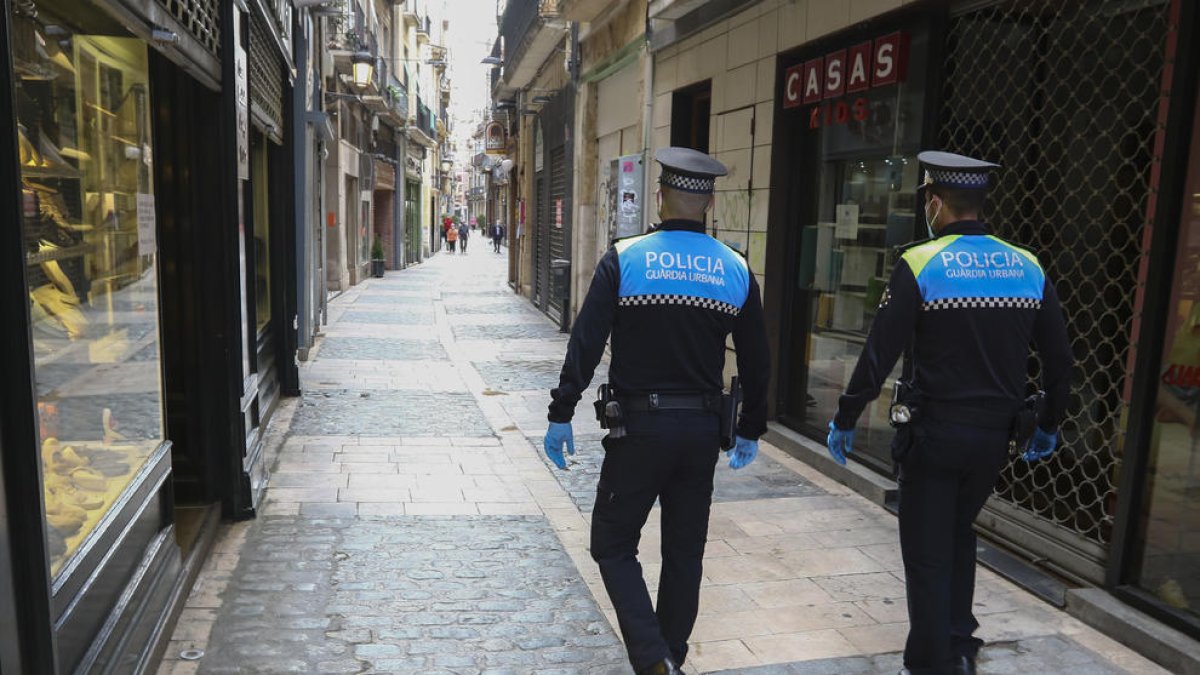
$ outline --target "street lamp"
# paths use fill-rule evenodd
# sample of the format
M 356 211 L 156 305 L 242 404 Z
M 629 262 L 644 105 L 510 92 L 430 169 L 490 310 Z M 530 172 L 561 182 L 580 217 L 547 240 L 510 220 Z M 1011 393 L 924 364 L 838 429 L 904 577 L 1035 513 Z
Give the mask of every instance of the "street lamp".
M 352 80 L 354 85 L 359 88 L 366 88 L 371 82 L 373 77 L 374 67 L 374 59 L 367 51 L 356 52 L 351 56 L 352 70 Z
M 493 56 L 488 56 L 481 60 L 481 64 L 496 66 L 500 66 L 503 62 L 499 57 Z

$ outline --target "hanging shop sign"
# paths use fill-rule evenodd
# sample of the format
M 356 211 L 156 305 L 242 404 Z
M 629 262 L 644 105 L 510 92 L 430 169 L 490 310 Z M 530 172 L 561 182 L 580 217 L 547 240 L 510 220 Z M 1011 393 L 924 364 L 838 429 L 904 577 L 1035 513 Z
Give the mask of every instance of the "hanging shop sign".
M 493 121 L 487 125 L 485 133 L 485 150 L 487 154 L 503 154 L 506 147 L 506 134 L 503 124 Z
M 907 74 L 909 37 L 903 30 L 893 33 L 815 58 L 793 66 L 786 71 L 783 80 L 783 106 L 785 110 L 811 104 L 809 119 L 811 128 L 848 123 L 852 120 L 864 123 L 870 114 L 870 102 L 866 94 L 872 90 L 903 82 Z M 858 94 L 848 102 L 848 95 Z

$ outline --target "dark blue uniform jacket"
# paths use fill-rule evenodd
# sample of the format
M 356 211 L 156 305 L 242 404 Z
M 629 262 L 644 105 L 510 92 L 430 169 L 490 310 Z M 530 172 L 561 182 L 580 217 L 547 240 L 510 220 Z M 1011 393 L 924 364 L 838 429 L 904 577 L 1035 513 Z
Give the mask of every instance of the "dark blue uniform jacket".
M 757 439 L 766 429 L 769 355 L 759 288 L 742 254 L 704 233 L 704 223 L 670 219 L 648 234 L 617 240 L 600 261 L 571 336 L 558 387 L 553 390 L 548 419 L 555 422 L 569 422 L 584 390 L 588 387 L 611 331 L 612 353 L 609 382 L 619 394 L 656 393 L 708 393 L 722 390 L 727 338 L 732 333 L 744 401 L 736 432 L 746 439 Z
M 934 239 L 908 247 L 896 265 L 866 343 L 846 391 L 840 399 L 834 422 L 839 429 L 852 429 L 865 407 L 876 398 L 905 347 L 914 340 L 915 386 L 930 406 L 970 424 L 972 415 L 1000 415 L 1017 412 L 1025 396 L 1031 344 L 1039 351 L 1042 364 L 1042 385 L 1048 397 L 1038 424 L 1047 431 L 1056 430 L 1067 409 L 1073 357 L 1056 291 L 1033 254 L 988 234 L 985 224 L 975 221 L 963 221 L 948 225 Z

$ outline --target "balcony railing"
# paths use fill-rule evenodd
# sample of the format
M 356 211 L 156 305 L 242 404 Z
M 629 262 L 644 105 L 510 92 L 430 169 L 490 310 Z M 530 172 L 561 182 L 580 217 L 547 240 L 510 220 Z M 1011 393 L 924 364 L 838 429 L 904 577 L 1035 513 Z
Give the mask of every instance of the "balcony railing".
M 429 107 L 418 99 L 417 114 L 417 128 L 431 139 L 437 139 L 436 124 L 436 119 Z

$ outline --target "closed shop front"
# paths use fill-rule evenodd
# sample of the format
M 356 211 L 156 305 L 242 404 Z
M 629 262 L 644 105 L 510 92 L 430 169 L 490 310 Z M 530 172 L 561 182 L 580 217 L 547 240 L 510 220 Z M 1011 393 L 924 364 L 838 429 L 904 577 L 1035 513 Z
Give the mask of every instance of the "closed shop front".
M 564 303 L 570 292 L 570 274 L 573 167 L 570 130 L 574 117 L 574 96 L 570 89 L 565 89 L 553 96 L 540 112 L 535 132 L 534 202 L 533 253 L 533 303 L 544 312 L 565 324 Z
M 1069 583 L 1101 586 L 1193 635 L 1200 635 L 1195 494 L 1200 458 L 1191 440 L 1200 360 L 1189 351 L 1197 318 L 1195 268 L 1197 170 L 1195 92 L 1197 10 L 1181 1 L 1036 3 L 1006 2 L 920 3 L 780 54 L 776 67 L 767 299 L 771 321 L 779 325 L 776 409 L 780 422 L 821 442 L 871 325 L 897 246 L 927 235 L 916 196 L 916 151 L 936 147 L 1002 164 L 984 216 L 997 235 L 1032 249 L 1055 282 L 1063 303 L 1076 360 L 1071 402 L 1059 452 L 1042 463 L 1010 462 L 978 523 L 992 541 Z M 855 459 L 890 475 L 890 430 L 883 415 L 898 363 L 881 397 L 860 419 Z M 1036 359 L 1030 362 L 1031 388 L 1040 368 Z

